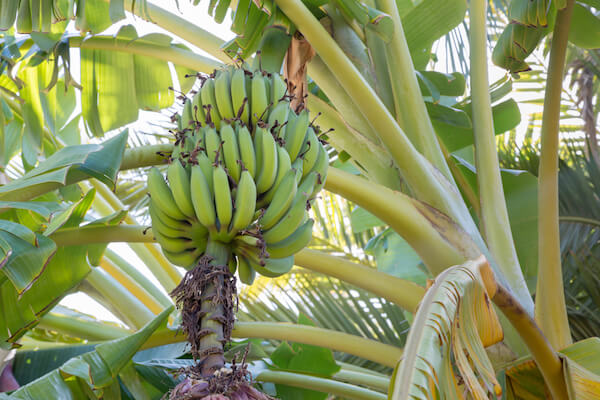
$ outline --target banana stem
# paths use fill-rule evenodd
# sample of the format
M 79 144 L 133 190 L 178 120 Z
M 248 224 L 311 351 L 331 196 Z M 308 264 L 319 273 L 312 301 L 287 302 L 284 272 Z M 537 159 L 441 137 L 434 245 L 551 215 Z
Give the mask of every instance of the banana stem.
M 104 341 L 116 339 L 126 336 L 133 332 L 112 324 L 80 318 L 49 312 L 40 319 L 39 328 L 50 330 L 91 341 Z
M 561 349 L 572 343 L 565 304 L 560 251 L 558 181 L 558 156 L 561 97 L 569 30 L 574 0 L 568 0 L 566 8 L 559 11 L 553 32 L 542 119 L 541 138 L 541 149 L 538 180 L 538 229 L 539 235 L 538 258 L 538 271 L 535 310 L 535 317 L 554 349 Z
M 394 72 L 391 75 L 391 82 L 394 101 L 401 115 L 400 119 L 405 125 L 399 124 L 418 151 L 422 153 L 434 166 L 440 170 L 449 181 L 453 183 L 453 178 L 440 147 L 439 141 L 431 123 L 417 79 L 396 2 L 395 0 L 376 0 L 379 9 L 390 16 L 394 23 L 394 33 L 391 40 L 386 47 L 386 52 L 389 70 Z
M 409 281 L 394 277 L 343 259 L 310 249 L 303 249 L 295 255 L 296 265 L 332 276 L 372 292 L 387 299 L 405 309 L 414 312 L 424 294 L 425 289 Z M 59 246 L 85 244 L 91 244 L 113 242 L 154 242 L 151 230 L 141 226 L 128 226 L 120 225 L 116 226 L 87 227 L 62 229 L 50 236 Z M 212 255 L 207 247 L 206 253 Z
M 256 381 L 268 382 L 285 385 L 314 390 L 339 396 L 349 399 L 364 400 L 387 400 L 387 395 L 357 386 L 328 379 L 303 374 L 281 371 L 271 371 L 267 370 L 259 373 L 256 377 Z
M 119 51 L 137 55 L 148 56 L 159 60 L 175 62 L 179 65 L 185 67 L 205 73 L 211 73 L 215 70 L 223 66 L 223 64 L 210 58 L 202 56 L 191 51 L 178 48 L 170 45 L 166 46 L 140 41 L 134 41 L 127 39 L 121 39 L 107 36 L 105 37 L 95 36 L 84 40 L 80 37 L 69 37 L 69 47 L 96 50 Z
M 488 78 L 487 40 L 486 19 L 487 0 L 470 0 L 470 13 L 471 84 L 473 111 L 473 126 L 475 141 L 475 151 L 481 216 L 484 235 L 490 251 L 507 280 L 529 314 L 533 314 L 533 303 L 522 272 L 516 252 L 509 221 L 500 173 L 493 125 Z
M 124 242 L 153 242 L 153 238 L 151 229 L 135 225 L 125 225 L 107 226 L 103 225 L 101 226 L 96 226 L 68 228 L 62 229 L 55 232 L 49 236 L 58 246 L 62 246 L 79 245 L 101 243 Z
M 230 63 L 231 59 L 221 48 L 224 41 L 211 33 L 191 23 L 184 19 L 161 8 L 149 2 L 137 2 L 134 0 L 127 0 L 125 7 L 136 15 L 149 22 L 156 24 L 170 33 L 174 34 L 200 48 L 224 63 Z M 108 3 L 111 0 L 103 0 Z
M 348 261 L 340 257 L 330 255 L 320 251 L 305 248 L 295 255 L 295 264 L 304 268 L 331 276 L 352 284 L 369 291 L 390 301 L 402 308 L 406 310 L 414 313 L 425 293 L 425 289 L 409 281 L 405 280 L 380 272 L 368 267 Z
M 333 376 L 333 379 L 354 384 L 370 387 L 378 391 L 383 393 L 387 393 L 390 382 L 389 377 L 381 377 L 356 371 L 348 370 L 343 368 Z
M 542 375 L 547 386 L 550 390 L 553 399 L 568 399 L 567 389 L 561 360 L 553 349 L 551 344 L 534 320 L 521 305 L 518 300 L 514 298 L 510 292 L 500 285 L 497 285 L 495 293 L 492 300 L 500 309 L 507 318 L 526 344 Z
M 435 225 L 416 206 L 414 200 L 400 192 L 393 191 L 383 186 L 335 168 L 331 167 L 328 171 L 325 189 L 340 195 L 367 210 L 385 222 L 408 242 L 415 250 L 432 273 L 436 275 L 450 266 L 460 264 L 471 258 L 477 257 L 479 253 L 473 254 L 477 249 L 460 249 L 451 245 L 447 239 L 451 235 L 456 235 L 461 243 L 460 237 L 466 234 L 451 225 L 441 234 Z M 456 232 L 449 232 L 452 228 Z
M 187 332 L 188 339 L 192 344 L 194 358 L 198 360 L 202 375 L 206 377 L 211 376 L 225 366 L 224 345 L 229 339 L 229 330 L 233 322 L 233 302 L 228 298 L 234 294 L 228 292 L 223 275 L 211 269 L 198 271 L 207 275 L 214 274 L 214 278 L 210 277 L 200 277 L 200 281 L 194 282 L 194 274 L 198 268 L 203 267 L 201 258 L 199 265 L 188 273 L 178 288 L 173 292 L 179 302 L 181 309 L 183 325 Z M 209 239 L 204 256 L 211 258 L 208 265 L 217 268 L 227 268 L 227 263 L 230 256 L 229 246 L 223 243 Z M 199 325 L 197 328 L 185 323 L 189 320 L 197 318 L 198 313 L 200 317 Z M 194 290 L 200 290 L 199 304 L 195 295 Z
M 395 367 L 403 352 L 400 348 L 369 339 L 342 332 L 310 326 L 287 323 L 271 322 L 236 322 L 231 337 L 240 338 L 259 338 L 295 342 L 313 345 L 358 356 L 390 367 Z M 185 337 L 180 333 L 168 329 L 164 329 L 155 333 L 141 348 L 149 348 L 182 341 Z
M 126 318 L 126 323 L 136 329 L 140 329 L 148 322 L 154 318 L 154 314 L 126 289 L 113 278 L 104 271 L 99 268 L 92 268 L 91 272 L 87 275 L 86 280 L 94 290 L 113 306 L 111 308 L 119 310 L 119 313 Z

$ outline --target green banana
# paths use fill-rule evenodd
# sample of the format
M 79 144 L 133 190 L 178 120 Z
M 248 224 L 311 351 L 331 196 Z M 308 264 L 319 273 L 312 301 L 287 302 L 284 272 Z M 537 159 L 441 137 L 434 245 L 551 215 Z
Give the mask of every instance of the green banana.
M 318 179 L 313 191 L 310 197 L 314 198 L 319 191 L 324 187 L 325 182 L 329 165 L 329 158 L 327 152 L 323 146 L 321 146 L 319 155 L 315 164 L 312 170 L 318 174 Z
M 250 107 L 248 95 L 249 95 L 246 90 L 246 76 L 245 72 L 241 67 L 233 71 L 231 79 L 231 94 L 233 110 L 237 117 L 239 115 L 244 124 L 248 124 L 250 122 L 249 117 L 249 113 Z M 236 18 L 237 16 L 237 11 L 236 12 Z
M 192 102 L 190 99 L 186 98 L 185 101 L 181 116 L 181 131 L 188 129 L 193 129 L 194 120 Z
M 222 166 L 218 165 L 213 168 L 213 182 L 215 206 L 218 219 L 218 231 L 221 233 L 226 233 L 232 218 L 233 210 L 231 195 L 231 191 L 227 174 Z
M 179 219 L 175 219 L 167 215 L 159 208 L 155 205 L 152 199 L 150 199 L 150 205 L 153 205 L 153 211 L 162 222 L 170 228 L 182 231 L 188 231 L 191 227 L 188 219 L 181 220 Z
M 149 208 L 149 212 L 151 217 L 152 223 L 153 232 L 158 233 L 165 237 L 174 238 L 186 237 L 190 234 L 188 229 L 180 229 L 177 227 L 170 226 L 162 220 L 157 212 L 156 206 L 151 198 Z
M 238 162 L 240 159 L 240 155 L 237 140 L 234 129 L 229 123 L 222 126 L 220 133 L 222 143 L 223 157 L 224 164 L 226 167 L 229 173 L 236 183 L 239 182 L 241 170 L 241 166 Z
M 288 210 L 297 193 L 296 176 L 296 170 L 289 169 L 276 191 L 263 216 L 258 220 L 262 230 L 267 230 L 275 225 Z
M 289 154 L 292 161 L 295 161 L 305 142 L 309 125 L 309 115 L 306 109 L 304 109 L 297 115 L 293 112 L 289 113 L 288 119 L 288 123 L 286 127 L 284 139 L 285 139 L 285 147 Z
M 191 197 L 197 219 L 211 232 L 216 232 L 216 214 L 212 191 L 212 188 L 209 188 L 207 181 L 201 167 L 197 165 L 191 167 Z
M 244 166 L 248 171 L 253 178 L 257 177 L 256 176 L 256 155 L 255 151 L 252 137 L 247 127 L 245 126 L 240 126 L 238 129 L 237 134 L 240 156 Z
M 215 85 L 215 97 L 218 110 L 223 119 L 232 120 L 236 116 L 233 108 L 231 94 L 230 69 L 225 69 L 217 72 L 214 85 Z M 225 0 L 221 0 L 222 3 Z
M 200 91 L 202 102 L 205 107 L 205 113 L 207 121 L 210 114 L 210 120 L 217 130 L 220 129 L 220 125 L 222 119 L 217 107 L 215 96 L 215 86 L 214 79 L 206 79 Z
M 259 203 L 259 208 L 261 208 L 265 205 L 269 204 L 277 191 L 279 186 L 287 172 L 292 168 L 290 160 L 289 155 L 285 149 L 281 146 L 277 146 L 278 156 L 277 166 L 278 168 L 277 175 L 272 187 L 263 195 Z
M 265 242 L 270 244 L 280 242 L 289 236 L 308 219 L 307 204 L 308 206 L 308 196 L 304 193 L 298 191 L 291 206 L 283 217 L 271 228 L 263 232 L 262 235 Z
M 236 248 L 251 248 L 264 249 L 265 241 L 261 238 L 253 235 L 247 234 L 242 235 L 237 235 L 234 239 L 234 243 Z
M 205 110 L 204 110 L 200 92 L 199 92 L 194 95 L 194 96 L 192 100 L 192 113 L 193 111 L 194 119 L 197 120 L 203 127 L 206 123 L 206 119 Z
M 173 253 L 166 250 L 162 249 L 163 254 L 168 261 L 175 265 L 177 265 L 187 269 L 191 269 L 191 267 L 195 266 L 199 258 L 203 252 L 199 249 L 188 250 L 181 252 L 177 253 Z
M 291 165 L 292 169 L 296 170 L 296 184 L 299 185 L 302 179 L 303 175 L 303 161 L 301 158 L 297 158 Z
M 240 279 L 244 284 L 251 285 L 255 278 L 256 273 L 250 265 L 249 261 L 243 256 L 237 253 L 238 261 L 238 275 Z
M 256 204 L 256 187 L 253 178 L 248 170 L 243 170 L 237 188 L 235 200 L 235 209 L 230 228 L 230 233 L 234 234 L 241 230 L 246 229 L 252 222 Z
M 317 137 L 312 127 L 309 127 L 307 135 L 307 139 L 304 146 L 301 152 L 303 160 L 303 175 L 306 176 L 312 169 L 316 162 L 320 152 L 320 149 L 322 146 Z
M 204 152 L 200 152 L 197 157 L 197 164 L 201 169 L 203 173 L 207 183 L 209 187 L 212 191 L 213 184 L 212 169 L 212 162 Z
M 232 254 L 230 254 L 230 257 L 228 261 L 228 267 L 229 271 L 232 275 L 235 274 L 235 273 L 237 269 L 237 259 L 236 255 Z
M 159 208 L 166 214 L 172 218 L 183 220 L 187 218 L 185 216 L 181 211 L 176 204 L 170 189 L 159 170 L 155 167 L 152 167 L 148 175 L 148 180 L 147 184 L 150 195 L 154 202 L 157 208 Z
M 172 253 L 179 253 L 189 249 L 196 248 L 196 244 L 188 238 L 170 238 L 161 234 L 157 231 L 153 230 L 153 234 L 162 249 L 166 250 Z
M 307 195 L 310 200 L 311 196 L 318 181 L 319 175 L 316 171 L 313 171 L 303 178 L 298 187 L 298 192 L 303 193 Z
M 277 136 L 283 138 L 285 137 L 285 132 L 287 127 L 285 123 L 286 123 L 290 110 L 290 106 L 288 101 L 280 101 L 272 108 L 269 114 L 268 121 L 268 126 L 274 127 L 277 122 Z
M 169 185 L 173 194 L 174 201 L 178 207 L 188 218 L 195 219 L 195 214 L 192 202 L 191 203 L 190 186 L 190 181 L 188 173 L 179 160 L 175 160 L 167 167 L 167 176 L 169 181 Z
M 216 161 L 217 157 L 220 153 L 221 138 L 217 132 L 214 128 L 209 127 L 205 131 L 204 141 L 205 143 L 205 151 L 212 164 Z
M 262 136 L 258 140 L 262 152 L 257 154 L 257 164 L 259 167 L 257 174 L 256 184 L 258 193 L 261 194 L 270 189 L 276 179 L 277 171 L 277 145 L 272 135 L 267 129 L 257 128 L 254 134 Z M 259 149 L 255 142 L 255 149 Z
M 250 116 L 252 125 L 256 124 L 261 117 L 265 118 L 264 114 L 269 106 L 269 93 L 268 93 L 266 80 L 260 71 L 258 71 L 253 76 L 251 80 L 251 106 L 250 108 L 251 112 Z
M 261 275 L 272 278 L 278 277 L 288 272 L 293 268 L 294 264 L 294 256 L 293 255 L 283 258 L 267 258 L 265 261 L 265 265 L 263 266 L 252 264 L 252 267 Z
M 282 258 L 290 256 L 299 251 L 309 244 L 312 238 L 312 230 L 315 220 L 309 219 L 289 236 L 285 239 L 279 242 L 268 245 L 266 249 L 270 258 Z
M 284 99 L 287 92 L 287 84 L 279 74 L 275 73 L 276 74 L 272 74 L 271 85 L 271 98 L 273 102 L 279 102 Z M 289 103 L 287 100 L 288 107 L 289 109 Z

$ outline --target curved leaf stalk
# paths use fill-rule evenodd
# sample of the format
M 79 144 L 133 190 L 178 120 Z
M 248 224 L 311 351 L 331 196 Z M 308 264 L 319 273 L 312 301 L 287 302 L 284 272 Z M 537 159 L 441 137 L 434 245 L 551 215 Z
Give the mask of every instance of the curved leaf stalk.
M 330 256 L 314 250 L 305 249 L 296 254 L 296 263 L 308 269 L 324 273 L 357 286 L 381 296 L 408 310 L 414 311 L 425 290 L 412 282 L 393 277 L 369 268 L 344 260 L 340 257 Z M 150 229 L 140 226 L 98 226 L 62 229 L 49 236 L 59 246 L 82 244 L 121 242 L 154 242 L 154 238 Z
M 337 331 L 304 325 L 273 322 L 236 322 L 232 332 L 232 338 L 259 338 L 295 342 L 318 346 L 354 355 L 391 367 L 395 366 L 402 355 L 402 349 L 373 340 Z M 170 329 L 158 331 L 144 344 L 143 348 L 149 348 L 184 341 L 184 337 L 181 333 Z
M 392 0 L 376 0 L 377 8 L 391 16 L 394 23 L 394 33 L 390 42 L 386 47 L 387 63 L 389 71 L 398 123 L 417 150 L 423 154 L 434 166 L 440 170 L 449 181 L 453 183 L 453 178 L 440 147 L 439 141 L 431 123 L 417 79 L 396 2 Z
M 402 175 L 420 200 L 429 204 L 454 219 L 476 242 L 482 252 L 486 252 L 486 246 L 462 198 L 455 185 L 447 181 L 444 177 L 422 154 L 418 152 L 394 119 L 385 106 L 319 22 L 300 0 L 276 0 L 277 4 L 299 29 L 321 57 L 328 68 L 336 73 L 336 77 L 382 140 L 400 169 Z
M 398 400 L 440 398 L 463 398 L 452 360 L 454 358 L 456 366 L 464 382 L 465 390 L 476 399 L 485 399 L 498 396 L 502 391 L 484 347 L 501 341 L 504 333 L 486 292 L 486 280 L 493 280 L 493 273 L 482 256 L 476 261 L 469 261 L 464 264 L 450 268 L 438 276 L 434 284 L 428 291 L 422 302 L 411 326 L 403 359 L 400 363 L 391 391 L 391 399 Z
M 492 117 L 488 78 L 487 39 L 486 22 L 487 0 L 470 0 L 470 49 L 471 83 L 473 115 L 473 126 L 475 142 L 475 151 L 481 218 L 484 235 L 491 254 L 525 308 L 529 313 L 533 315 L 533 303 L 522 272 L 516 252 L 509 221 L 499 167 Z
M 100 266 L 111 276 L 149 309 L 155 315 L 159 314 L 165 307 L 163 306 L 142 287 L 128 275 L 117 266 L 110 260 L 105 257 L 103 257 L 100 262 Z
M 266 370 L 259 373 L 255 379 L 262 382 L 268 382 L 285 385 L 314 390 L 339 396 L 349 399 L 364 400 L 387 400 L 387 395 L 358 386 L 346 383 L 338 382 L 334 380 L 308 375 L 282 371 L 270 371 Z
M 402 308 L 411 312 L 415 312 L 419 304 L 425 293 L 425 289 L 409 281 L 394 277 L 365 266 L 346 260 L 341 257 L 333 256 L 323 252 L 306 248 L 295 254 L 295 265 L 331 276 L 352 284 L 369 291 L 390 301 Z
M 54 331 L 74 337 L 85 339 L 89 341 L 102 341 L 111 340 L 126 336 L 133 332 L 115 325 L 98 321 L 94 321 L 89 318 L 79 318 L 72 316 L 59 314 L 52 311 L 42 317 L 37 327 Z
M 330 168 L 325 188 L 330 191 L 336 193 L 361 206 L 387 223 L 410 244 L 433 274 L 438 274 L 450 266 L 460 264 L 469 259 L 479 257 L 480 251 L 467 234 L 448 217 L 429 206 L 403 194 L 335 168 Z
M 159 45 L 142 41 L 134 41 L 110 37 L 95 36 L 84 40 L 80 37 L 69 37 L 69 45 L 74 48 L 115 51 L 120 51 L 138 55 L 147 56 L 166 61 L 170 61 L 182 66 L 205 73 L 212 73 L 215 69 L 220 68 L 223 64 L 210 58 L 199 55 L 188 50 L 181 49 L 173 46 L 167 46 Z
M 126 149 L 123 155 L 122 162 L 120 170 L 125 170 L 155 165 L 164 164 L 168 155 L 172 150 L 172 145 L 161 144 L 157 145 L 144 146 L 140 148 L 130 149 Z M 43 184 L 35 185 L 24 190 L 19 190 L 16 192 L 5 192 L 0 195 L 0 200 L 5 201 L 28 201 L 49 192 L 90 178 L 90 177 L 82 173 L 68 174 L 65 183 L 53 182 L 48 182 Z
M 156 316 L 139 300 L 135 297 L 124 287 L 104 271 L 99 268 L 92 268 L 91 272 L 87 275 L 86 280 L 104 299 L 110 303 L 127 319 L 126 323 L 137 329 L 139 329 Z
M 376 182 L 395 190 L 400 190 L 400 178 L 396 169 L 392 167 L 393 161 L 386 150 L 357 131 L 346 122 L 339 113 L 325 102 L 316 96 L 310 95 L 307 99 L 307 105 L 312 114 L 322 113 L 318 118 L 318 123 L 323 131 L 334 129 L 333 131 L 327 134 L 329 142 L 337 149 L 341 149 L 347 152 L 364 168 L 367 175 Z
M 560 251 L 558 181 L 558 156 L 560 113 L 560 106 L 565 59 L 574 0 L 568 0 L 566 8 L 558 12 L 552 40 L 541 130 L 541 150 L 538 181 L 538 229 L 539 235 L 538 258 L 538 272 L 536 293 L 535 316 L 542 330 L 555 349 L 561 349 L 572 343 L 565 304 Z
M 146 21 L 154 23 L 164 29 L 197 46 L 211 55 L 224 63 L 230 63 L 231 59 L 221 48 L 224 42 L 222 39 L 176 15 L 165 10 L 158 6 L 146 1 L 126 0 L 125 7 L 129 10 Z M 103 0 L 108 2 L 111 0 Z
M 172 300 L 166 295 L 143 274 L 133 266 L 121 257 L 115 252 L 109 248 L 105 249 L 104 257 L 105 257 L 112 262 L 125 273 L 132 278 L 139 284 L 155 299 L 164 307 L 167 307 L 173 304 Z
M 342 367 L 342 369 L 338 373 L 334 374 L 333 379 L 340 381 L 356 384 L 369 387 L 375 390 L 386 394 L 390 383 L 389 377 L 385 377 L 373 375 L 372 374 L 349 370 Z
M 159 250 L 159 246 L 155 244 L 147 244 L 143 246 L 146 247 L 147 251 L 139 253 L 143 253 L 141 257 L 146 258 L 148 252 L 156 261 L 150 264 L 159 264 L 160 268 L 168 274 L 170 279 L 167 284 L 170 288 L 166 290 L 172 290 L 171 284 L 178 284 L 181 279 L 182 275 L 164 256 Z M 91 179 L 90 182 L 97 192 L 97 196 L 99 196 L 106 200 L 115 212 L 126 209 L 125 205 L 121 201 L 105 184 L 95 179 Z M 125 218 L 124 222 L 131 225 L 137 225 L 135 218 L 128 213 Z M 156 269 L 154 265 L 152 269 Z M 137 253 L 136 249 L 133 250 Z
M 308 64 L 307 73 L 317 84 L 322 91 L 324 92 L 343 118 L 343 120 L 374 143 L 381 144 L 381 140 L 361 112 L 359 107 L 355 104 L 332 72 L 319 55 L 316 55 Z M 309 99 L 314 95 L 309 94 Z

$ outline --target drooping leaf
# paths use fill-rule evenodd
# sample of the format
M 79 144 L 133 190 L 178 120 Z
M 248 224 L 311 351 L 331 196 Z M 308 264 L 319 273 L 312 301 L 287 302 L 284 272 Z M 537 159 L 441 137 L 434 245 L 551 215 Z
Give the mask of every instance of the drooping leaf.
M 0 199 L 7 201 L 13 200 L 28 199 L 28 192 L 50 185 L 54 187 L 56 183 L 63 185 L 68 184 L 69 178 L 79 178 L 86 175 L 94 177 L 108 184 L 113 186 L 121 162 L 127 138 L 127 130 L 99 145 L 92 144 L 66 147 L 56 152 L 22 177 L 0 187 Z
M 487 294 L 484 279 L 492 279 L 493 274 L 486 262 L 478 260 L 448 269 L 438 276 L 434 284 L 427 292 L 420 305 L 410 330 L 403 357 L 398 366 L 397 372 L 390 388 L 390 399 L 397 400 L 440 398 L 463 398 L 463 389 L 477 398 L 488 398 L 499 395 L 501 389 L 484 347 L 501 341 L 503 336 L 502 329 Z M 459 389 L 457 372 L 460 374 L 464 387 Z
M 72 399 L 81 399 L 81 389 L 88 391 L 94 390 L 100 398 L 104 394 L 109 398 L 109 393 L 121 393 L 116 379 L 119 373 L 131 363 L 131 358 L 155 330 L 166 324 L 168 315 L 172 312 L 172 306 L 163 311 L 136 333 L 125 337 L 97 345 L 95 350 L 70 359 L 59 368 L 20 388 L 11 395 L 12 399 L 37 400 L 41 398 Z M 117 386 L 113 387 L 116 382 Z

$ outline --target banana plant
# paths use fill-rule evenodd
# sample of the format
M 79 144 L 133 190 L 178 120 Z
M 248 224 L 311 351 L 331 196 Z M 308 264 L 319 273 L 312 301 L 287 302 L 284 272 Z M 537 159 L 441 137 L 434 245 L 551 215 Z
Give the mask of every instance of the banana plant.
M 207 12 L 221 23 L 231 8 L 233 39 L 226 43 L 194 24 L 147 1 L 63 1 L 9 0 L 0 5 L 0 26 L 2 30 L 0 110 L 5 183 L 0 189 L 2 346 L 19 348 L 30 364 L 45 351 L 69 356 L 4 398 L 37 399 L 40 393 L 59 393 L 57 398 L 162 398 L 242 397 L 323 398 L 327 394 L 364 399 L 389 398 L 580 398 L 594 397 L 600 371 L 588 355 L 599 352 L 597 338 L 572 344 L 563 292 L 558 225 L 558 124 L 567 42 L 593 47 L 580 31 L 600 24 L 588 5 L 570 0 L 511 0 L 508 25 L 498 40 L 492 59 L 514 75 L 491 85 L 488 80 L 486 1 L 390 1 L 210 1 Z M 296 324 L 232 320 L 233 269 L 244 284 L 252 284 L 255 271 L 268 277 L 287 273 L 293 264 L 355 286 L 404 311 L 382 310 L 378 318 L 392 326 L 411 321 L 406 341 L 387 342 L 357 330 L 345 332 L 299 316 Z M 500 101 L 511 89 L 510 80 L 529 67 L 525 59 L 548 33 L 552 32 L 541 135 L 541 153 L 537 186 L 537 244 L 524 250 L 512 189 L 516 181 L 500 171 L 494 136 L 514 128 L 521 118 L 515 100 Z M 297 194 L 303 207 L 323 188 L 346 199 L 403 241 L 380 234 L 373 243 L 405 243 L 426 269 L 427 283 L 391 271 L 381 252 L 375 258 L 376 268 L 361 260 L 358 237 L 343 251 L 324 252 L 317 239 L 306 249 L 314 223 L 300 207 L 301 240 L 268 245 L 284 209 L 291 211 Z M 469 94 L 464 76 L 427 70 L 434 42 L 468 20 L 470 57 Z M 55 305 L 71 291 L 82 291 L 113 312 L 125 325 L 116 327 Z M 144 117 L 146 110 L 176 114 L 155 124 L 151 144 L 137 145 L 122 128 Z M 149 206 L 128 211 L 127 176 L 137 169 L 148 178 Z M 167 293 L 183 308 L 168 318 L 173 300 L 107 244 L 127 242 Z M 133 26 L 118 24 L 128 11 L 170 33 L 139 36 Z M 313 219 L 340 228 L 344 217 L 327 208 Z M 223 344 L 233 337 L 253 344 L 227 358 Z M 331 350 L 369 361 L 358 366 L 336 363 Z M 235 376 L 239 385 L 214 385 L 217 375 Z M 168 241 L 170 229 L 187 232 L 183 241 Z M 244 198 L 262 201 L 263 212 L 256 214 Z M 226 144 L 228 136 L 239 140 L 239 156 Z M 202 56 L 179 42 L 185 40 L 213 57 Z M 301 141 L 284 140 L 300 125 Z M 259 230 L 252 233 L 242 227 L 257 219 Z M 250 372 L 263 387 L 253 387 L 245 380 Z M 78 50 L 79 75 L 69 57 Z M 269 192 L 275 181 L 290 190 Z M 81 35 L 66 29 L 71 18 Z M 185 221 L 193 213 L 200 227 Z M 186 379 L 173 372 L 186 367 Z M 274 165 L 288 165 L 280 176 Z M 189 269 L 184 279 L 176 265 Z M 176 345 L 187 340 L 192 351 Z M 101 33 L 113 25 L 113 36 Z M 190 186 L 185 174 L 199 184 Z

